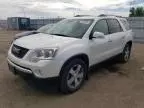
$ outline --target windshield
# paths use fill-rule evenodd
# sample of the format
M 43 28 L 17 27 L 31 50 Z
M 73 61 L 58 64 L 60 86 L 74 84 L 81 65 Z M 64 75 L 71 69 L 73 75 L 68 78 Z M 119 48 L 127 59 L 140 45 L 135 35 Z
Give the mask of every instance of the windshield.
M 92 23 L 93 21 L 93 19 L 68 19 L 61 21 L 48 30 L 44 32 L 52 35 L 62 36 L 69 37 L 79 38 L 82 38 L 83 36 L 86 32 Z
M 46 25 L 41 27 L 36 31 L 42 33 L 43 33 L 52 27 L 54 24 L 48 24 Z

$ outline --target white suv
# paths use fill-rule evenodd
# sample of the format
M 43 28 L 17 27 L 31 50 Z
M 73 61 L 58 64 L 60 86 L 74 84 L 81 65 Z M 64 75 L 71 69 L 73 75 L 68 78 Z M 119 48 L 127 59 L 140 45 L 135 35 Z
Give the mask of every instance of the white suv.
M 58 23 L 48 30 L 44 32 L 17 39 L 13 42 L 9 50 L 7 59 L 8 61 L 9 69 L 15 74 L 20 74 L 24 73 L 42 79 L 55 77 L 59 77 L 59 86 L 61 91 L 65 93 L 70 93 L 74 92 L 80 88 L 84 82 L 87 76 L 89 67 L 95 64 L 99 63 L 108 59 L 117 56 L 122 62 L 126 62 L 129 60 L 132 44 L 133 36 L 132 30 L 130 30 L 126 19 L 112 16 L 94 17 L 90 17 L 76 17 L 62 20 Z

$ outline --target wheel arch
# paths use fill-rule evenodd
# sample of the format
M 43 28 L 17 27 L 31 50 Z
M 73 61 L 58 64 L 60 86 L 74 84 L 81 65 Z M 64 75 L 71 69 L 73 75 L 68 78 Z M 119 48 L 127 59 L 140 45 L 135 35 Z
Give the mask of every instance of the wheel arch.
M 61 68 L 59 76 L 61 76 L 62 72 L 63 69 L 66 64 L 72 60 L 77 58 L 83 60 L 87 65 L 87 69 L 89 66 L 89 58 L 87 54 L 78 54 L 76 55 L 75 55 L 66 60 L 62 66 L 62 68 Z
M 132 48 L 132 41 L 128 41 L 127 44 L 129 44 Z

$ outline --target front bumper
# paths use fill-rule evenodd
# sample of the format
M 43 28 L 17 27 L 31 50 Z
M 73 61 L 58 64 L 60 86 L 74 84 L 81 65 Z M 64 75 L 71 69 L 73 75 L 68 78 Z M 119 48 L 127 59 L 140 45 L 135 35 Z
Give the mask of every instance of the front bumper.
M 33 75 L 37 78 L 44 79 L 49 78 L 58 77 L 61 69 L 61 62 L 60 64 L 58 60 L 43 60 L 36 63 L 32 63 L 28 61 L 27 61 L 24 59 L 20 59 L 16 57 L 10 52 L 9 51 L 7 60 L 10 68 L 11 67 L 14 68 L 9 70 L 14 72 L 12 73 L 17 73 L 17 71 L 20 73 L 29 74 Z
M 16 74 L 23 75 L 33 75 L 32 71 L 31 70 L 24 67 L 18 66 L 20 65 L 15 64 L 8 59 L 8 61 L 7 59 L 9 69 L 13 74 L 18 75 Z

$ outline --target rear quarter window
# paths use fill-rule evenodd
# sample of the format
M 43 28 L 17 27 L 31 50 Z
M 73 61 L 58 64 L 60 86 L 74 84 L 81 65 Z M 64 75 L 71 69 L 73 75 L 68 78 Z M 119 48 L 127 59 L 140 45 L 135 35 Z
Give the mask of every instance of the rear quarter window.
M 130 30 L 130 27 L 128 21 L 126 19 L 122 19 L 120 20 L 124 26 L 126 30 Z

